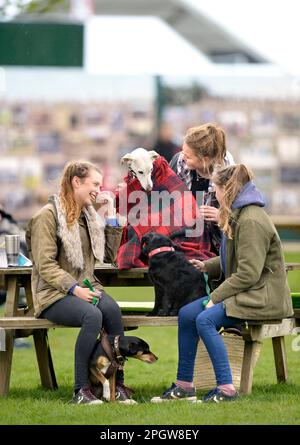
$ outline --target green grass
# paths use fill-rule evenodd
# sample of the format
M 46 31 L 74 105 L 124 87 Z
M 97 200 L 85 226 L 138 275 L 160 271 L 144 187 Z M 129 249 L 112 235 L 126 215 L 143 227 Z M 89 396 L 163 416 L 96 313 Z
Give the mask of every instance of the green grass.
M 294 270 L 296 271 L 292 271 L 288 272 L 288 277 L 289 285 L 291 289 L 292 292 L 300 292 L 300 270 Z M 285 258 L 286 262 L 291 262 L 300 263 L 300 252 L 286 252 L 285 254 Z
M 135 398 L 139 403 L 134 406 L 124 406 L 116 404 L 104 404 L 96 407 L 76 406 L 68 404 L 72 394 L 74 353 L 74 346 L 78 329 L 56 329 L 49 332 L 50 343 L 59 389 L 54 391 L 46 390 L 41 387 L 34 349 L 15 349 L 9 398 L 0 399 L 0 425 L 94 425 L 193 425 L 242 424 L 285 425 L 300 424 L 300 351 L 292 351 L 292 341 L 300 345 L 295 336 L 286 336 L 286 342 L 289 378 L 287 384 L 277 384 L 273 356 L 271 339 L 263 343 L 262 351 L 254 372 L 254 381 L 252 394 L 248 396 L 241 396 L 237 402 L 218 405 L 193 405 L 186 402 L 172 402 L 164 405 L 153 405 L 149 403 L 151 397 L 159 395 L 173 382 L 176 376 L 177 360 L 177 327 L 140 328 L 133 333 L 145 339 L 151 346 L 152 351 L 160 358 L 154 365 L 147 365 L 133 359 L 126 362 L 126 384 L 135 389 Z M 106 288 L 116 299 L 148 301 L 153 299 L 153 288 L 134 288 Z M 289 283 L 292 291 L 300 291 L 300 271 L 289 272 Z M 286 254 L 286 262 L 300 262 L 300 253 Z M 203 391 L 197 394 L 202 396 Z
M 285 384 L 277 384 L 274 366 L 271 340 L 264 341 L 262 352 L 255 369 L 253 391 L 250 396 L 242 396 L 239 401 L 220 405 L 193 405 L 186 402 L 174 402 L 164 405 L 152 405 L 148 402 L 152 396 L 161 395 L 163 391 L 175 379 L 177 360 L 177 350 L 176 343 L 177 327 L 167 328 L 140 328 L 137 334 L 150 343 L 152 349 L 159 357 L 158 363 L 151 365 L 147 365 L 132 359 L 126 363 L 126 384 L 136 390 L 135 397 L 139 404 L 135 406 L 124 406 L 116 404 L 104 404 L 97 407 L 75 406 L 67 404 L 72 394 L 73 371 L 73 347 L 77 333 L 76 329 L 59 329 L 50 331 L 50 340 L 59 389 L 55 391 L 41 389 L 33 346 L 28 350 L 15 349 L 10 393 L 8 399 L 0 399 L 0 424 L 43 425 L 65 424 L 130 425 L 161 425 L 244 424 L 300 424 L 300 380 L 299 353 L 291 350 L 291 341 L 296 337 L 286 337 L 289 374 L 289 382 Z M 202 396 L 203 391 L 197 395 Z

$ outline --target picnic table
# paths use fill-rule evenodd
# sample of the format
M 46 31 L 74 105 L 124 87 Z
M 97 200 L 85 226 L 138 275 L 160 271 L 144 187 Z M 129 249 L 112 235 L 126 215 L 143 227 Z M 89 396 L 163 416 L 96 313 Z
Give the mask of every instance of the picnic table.
M 14 338 L 33 336 L 42 385 L 48 388 L 58 388 L 48 338 L 48 328 L 66 328 L 66 326 L 60 326 L 48 320 L 35 318 L 31 286 L 31 267 L 10 267 L 8 268 L 0 268 L 0 278 L 4 277 L 7 292 L 4 317 L 0 318 L 0 396 L 8 396 L 12 363 L 14 343 Z M 292 333 L 296 320 L 300 319 L 300 310 L 296 309 L 294 318 L 264 322 L 248 322 L 242 333 L 245 343 L 240 392 L 251 393 L 253 374 L 255 350 L 258 342 L 266 338 L 272 338 L 276 371 L 278 381 L 286 381 L 287 375 L 286 355 L 284 345 L 284 336 Z M 121 270 L 111 265 L 97 265 L 95 269 L 95 275 L 99 278 L 104 287 L 110 286 L 114 287 L 125 286 L 152 286 L 148 276 L 148 268 Z M 165 317 L 149 316 L 145 313 L 123 314 L 122 318 L 125 329 L 132 329 L 143 326 L 177 326 L 177 317 Z M 19 298 L 19 291 L 22 286 L 25 290 L 26 307 L 18 308 Z M 300 263 L 286 263 L 287 271 L 300 269 Z M 144 302 L 140 307 L 147 306 Z

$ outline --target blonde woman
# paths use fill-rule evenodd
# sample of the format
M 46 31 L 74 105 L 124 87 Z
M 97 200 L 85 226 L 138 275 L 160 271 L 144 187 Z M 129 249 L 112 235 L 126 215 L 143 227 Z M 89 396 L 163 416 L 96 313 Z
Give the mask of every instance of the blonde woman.
M 223 274 L 224 280 L 211 294 L 209 304 L 203 305 L 207 297 L 202 298 L 181 308 L 178 318 L 179 358 L 177 380 L 161 397 L 156 397 L 152 401 L 157 402 L 180 399 L 196 400 L 193 378 L 194 364 L 199 337 L 201 338 L 210 356 L 216 377 L 217 387 L 213 389 L 203 398 L 203 402 L 216 402 L 236 400 L 237 392 L 232 382 L 232 375 L 224 342 L 218 332 L 221 327 L 231 327 L 246 320 L 256 320 L 281 319 L 293 315 L 289 288 L 287 283 L 283 252 L 279 236 L 272 222 L 264 209 L 264 199 L 252 181 L 252 173 L 244 164 L 222 168 L 212 176 L 216 189 L 216 196 L 220 204 L 219 223 L 223 233 L 220 256 L 205 261 L 191 260 L 195 267 L 209 274 L 210 279 L 218 279 Z
M 109 262 L 113 262 L 120 242 L 121 228 L 104 225 L 103 221 L 96 212 L 93 206 L 101 195 L 102 175 L 96 166 L 88 162 L 75 161 L 67 164 L 62 175 L 60 193 L 51 197 L 48 203 L 30 221 L 27 230 L 27 242 L 33 264 L 32 283 L 35 311 L 35 316 L 48 319 L 56 323 L 68 326 L 81 327 L 75 346 L 75 382 L 72 402 L 76 404 L 98 405 L 103 402 L 94 396 L 89 385 L 89 360 L 101 329 L 103 326 L 108 334 L 124 335 L 120 309 L 114 300 L 104 292 L 102 285 L 94 278 L 94 268 L 96 259 L 102 262 L 104 258 Z M 128 403 L 130 396 L 123 384 L 123 371 L 118 371 L 116 396 L 117 400 Z M 82 283 L 85 278 L 89 279 L 96 292 L 93 292 Z M 92 304 L 95 296 L 97 304 Z
M 205 124 L 188 129 L 183 141 L 182 151 L 174 156 L 170 162 L 170 166 L 192 192 L 200 207 L 200 213 L 203 217 L 205 222 L 204 229 L 204 238 L 210 240 L 214 253 L 218 255 L 220 246 L 221 234 L 217 224 L 218 216 L 218 209 L 219 205 L 216 199 L 211 179 L 212 173 L 216 165 L 224 166 L 234 164 L 232 155 L 227 151 L 226 140 L 226 135 L 223 129 L 218 125 L 214 123 L 205 123 Z

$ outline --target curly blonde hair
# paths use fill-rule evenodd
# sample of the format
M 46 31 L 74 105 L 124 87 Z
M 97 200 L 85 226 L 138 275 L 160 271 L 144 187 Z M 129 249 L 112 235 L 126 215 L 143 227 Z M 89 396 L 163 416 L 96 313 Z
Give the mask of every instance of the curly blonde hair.
M 224 189 L 224 193 L 222 201 L 220 204 L 219 215 L 219 224 L 222 230 L 230 240 L 232 238 L 232 229 L 230 223 L 232 216 L 232 212 L 231 208 L 234 201 L 241 189 L 245 184 L 253 179 L 253 172 L 243 164 L 238 164 L 225 167 L 217 168 L 213 174 L 212 180 L 214 184 Z
M 61 204 L 66 214 L 66 219 L 68 227 L 72 226 L 79 217 L 81 212 L 81 209 L 75 200 L 73 190 L 72 183 L 72 179 L 76 176 L 80 178 L 83 183 L 85 179 L 89 176 L 91 170 L 95 170 L 102 175 L 101 171 L 93 164 L 89 162 L 85 161 L 72 161 L 67 164 L 64 169 L 61 181 L 60 188 L 60 195 Z

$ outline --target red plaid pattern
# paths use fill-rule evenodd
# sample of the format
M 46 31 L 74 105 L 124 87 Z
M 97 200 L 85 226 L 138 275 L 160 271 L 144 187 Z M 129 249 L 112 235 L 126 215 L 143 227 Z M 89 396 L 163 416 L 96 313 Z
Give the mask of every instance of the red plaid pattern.
M 143 191 L 139 181 L 130 174 L 124 179 L 128 186 L 120 193 L 118 201 L 121 214 L 126 210 L 128 220 L 130 221 L 136 212 L 137 206 L 139 210 L 138 224 L 132 225 L 128 222 L 124 229 L 121 245 L 118 252 L 117 261 L 119 269 L 127 269 L 137 267 L 145 267 L 145 265 L 139 258 L 141 251 L 141 240 L 144 235 L 150 232 L 154 232 L 169 236 L 173 235 L 173 241 L 185 254 L 189 258 L 193 258 L 204 260 L 214 256 L 214 254 L 211 250 L 210 238 L 205 232 L 193 237 L 187 235 L 186 229 L 190 229 L 194 226 L 197 216 L 197 206 L 196 201 L 181 179 L 177 176 L 163 157 L 159 157 L 154 162 L 152 175 L 153 183 L 153 190 L 149 193 L 144 192 L 142 201 L 130 203 L 130 197 L 133 198 L 132 193 Z M 171 200 L 166 199 L 167 207 L 161 208 L 161 201 L 157 198 L 162 196 L 162 193 L 166 193 L 166 197 L 173 193 Z M 127 209 L 121 209 L 122 203 L 127 205 Z M 174 233 L 178 233 L 177 237 Z M 198 217 L 198 224 L 200 220 Z

